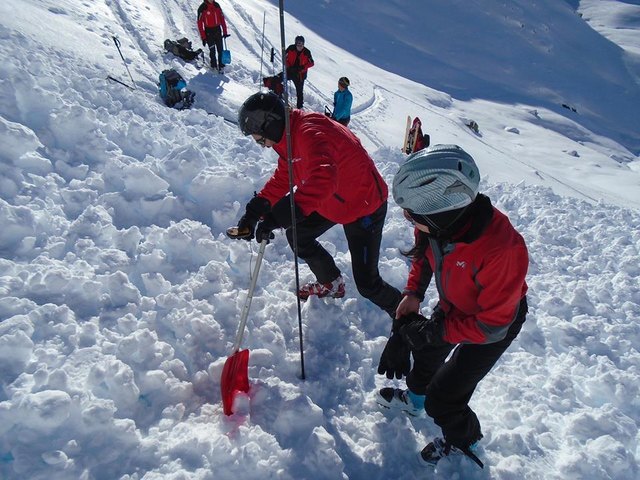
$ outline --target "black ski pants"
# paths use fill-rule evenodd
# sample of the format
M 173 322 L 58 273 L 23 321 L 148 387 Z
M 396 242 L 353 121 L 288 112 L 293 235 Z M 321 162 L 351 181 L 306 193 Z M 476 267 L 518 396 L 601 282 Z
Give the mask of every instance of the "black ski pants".
M 210 64 L 213 69 L 223 68 L 222 59 L 223 41 L 222 32 L 222 28 L 220 26 L 213 28 L 205 28 L 206 41 L 210 51 Z
M 448 361 L 444 361 L 455 346 L 450 344 L 432 348 L 428 347 L 413 353 L 414 365 L 407 379 L 407 387 L 416 394 L 426 395 L 425 408 L 427 413 L 441 429 L 446 440 L 457 447 L 465 448 L 482 437 L 479 420 L 468 404 L 477 385 L 490 371 L 504 352 L 520 332 L 528 310 L 526 296 L 521 301 L 513 323 L 510 327 L 505 338 L 498 342 L 487 344 L 459 344 Z
M 301 78 L 298 72 L 293 69 L 289 69 L 287 72 L 287 78 L 293 82 L 295 87 L 297 100 L 296 108 L 300 109 L 303 108 L 304 99 L 303 94 L 304 84 L 305 80 Z
M 381 308 L 394 318 L 396 309 L 402 294 L 394 287 L 386 283 L 380 276 L 378 266 L 382 232 L 387 210 L 386 202 L 373 213 L 343 226 L 351 258 L 353 278 L 360 294 Z M 336 224 L 315 212 L 297 223 L 298 257 L 305 261 L 320 283 L 329 283 L 336 279 L 341 273 L 329 252 L 320 245 L 317 238 Z M 286 233 L 290 246 L 293 246 L 293 233 L 291 227 Z

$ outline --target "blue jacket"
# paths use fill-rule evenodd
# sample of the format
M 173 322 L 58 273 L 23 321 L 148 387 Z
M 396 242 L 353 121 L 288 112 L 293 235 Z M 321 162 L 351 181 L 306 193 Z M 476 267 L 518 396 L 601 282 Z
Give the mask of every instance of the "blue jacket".
M 350 117 L 353 98 L 351 93 L 347 88 L 342 91 L 339 90 L 334 93 L 334 103 L 333 118 L 337 120 L 345 119 Z

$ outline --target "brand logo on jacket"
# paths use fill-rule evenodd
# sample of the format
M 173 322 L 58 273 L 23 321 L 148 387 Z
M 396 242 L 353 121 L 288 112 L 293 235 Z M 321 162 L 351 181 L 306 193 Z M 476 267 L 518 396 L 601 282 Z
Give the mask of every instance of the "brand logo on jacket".
M 464 261 L 456 261 L 456 266 L 461 268 L 465 268 L 466 266 L 466 262 Z

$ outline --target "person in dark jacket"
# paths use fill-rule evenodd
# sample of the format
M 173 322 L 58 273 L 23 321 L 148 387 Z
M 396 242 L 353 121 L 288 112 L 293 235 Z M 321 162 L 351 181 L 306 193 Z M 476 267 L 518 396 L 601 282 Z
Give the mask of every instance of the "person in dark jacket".
M 204 0 L 197 10 L 197 24 L 201 39 L 204 46 L 208 45 L 210 52 L 210 64 L 212 68 L 217 70 L 222 73 L 225 65 L 222 62 L 223 38 L 229 37 L 225 18 L 219 3 L 213 0 Z
M 386 217 L 388 188 L 372 160 L 355 135 L 321 113 L 293 110 L 289 113 L 293 164 L 293 182 L 296 188 L 294 195 L 298 256 L 307 263 L 317 280 L 301 287 L 297 295 L 304 301 L 310 296 L 341 298 L 345 295 L 345 286 L 341 273 L 330 255 L 316 239 L 336 224 L 343 226 L 351 256 L 353 278 L 360 293 L 393 317 L 401 297 L 399 290 L 386 283 L 379 274 L 378 265 L 383 225 Z M 289 192 L 289 172 L 285 128 L 286 109 L 282 100 L 274 93 L 257 93 L 248 98 L 240 109 L 238 122 L 243 134 L 252 136 L 256 142 L 277 152 L 279 156 L 276 170 L 264 186 L 248 203 L 238 226 L 239 236 L 249 240 L 255 236 L 258 242 L 272 238 L 272 230 L 285 227 L 289 244 L 293 247 L 292 220 Z
M 303 36 L 296 36 L 294 44 L 288 46 L 285 52 L 285 63 L 287 70 L 287 79 L 293 81 L 296 90 L 297 102 L 297 109 L 303 108 L 304 99 L 303 94 L 304 83 L 307 77 L 307 70 L 315 65 L 310 50 L 305 47 L 305 40 Z
M 435 438 L 420 453 L 421 461 L 431 466 L 449 454 L 465 454 L 482 466 L 474 451 L 475 444 L 482 438 L 480 423 L 469 403 L 476 386 L 489 372 L 520 331 L 527 313 L 527 285 L 525 279 L 528 268 L 528 252 L 524 241 L 505 215 L 495 208 L 488 197 L 478 193 L 480 175 L 473 158 L 460 147 L 453 145 L 437 145 L 412 154 L 394 176 L 393 197 L 414 227 L 415 245 L 408 254 L 412 259 L 408 281 L 398 308 L 391 335 L 381 357 L 377 372 L 390 378 L 406 376 L 407 390 L 384 388 L 377 393 L 377 401 L 382 407 L 401 410 L 412 415 L 427 413 L 442 430 L 443 436 Z M 430 318 L 421 316 L 419 308 L 431 279 L 435 279 L 439 300 Z M 415 362 L 410 368 L 410 352 Z
M 347 77 L 341 77 L 338 82 L 338 90 L 334 94 L 333 111 L 331 118 L 346 126 L 350 123 L 351 110 L 353 99 L 351 92 L 349 90 L 350 82 Z

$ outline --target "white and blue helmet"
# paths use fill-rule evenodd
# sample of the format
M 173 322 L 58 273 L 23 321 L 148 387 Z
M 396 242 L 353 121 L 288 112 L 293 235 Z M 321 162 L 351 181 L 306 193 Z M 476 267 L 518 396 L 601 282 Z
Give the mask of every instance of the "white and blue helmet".
M 392 193 L 395 201 L 401 208 L 418 215 L 433 215 L 466 207 L 474 201 L 478 193 L 480 175 L 476 163 L 470 155 L 457 145 L 449 145 L 439 144 L 412 154 L 400 168 L 393 179 Z

